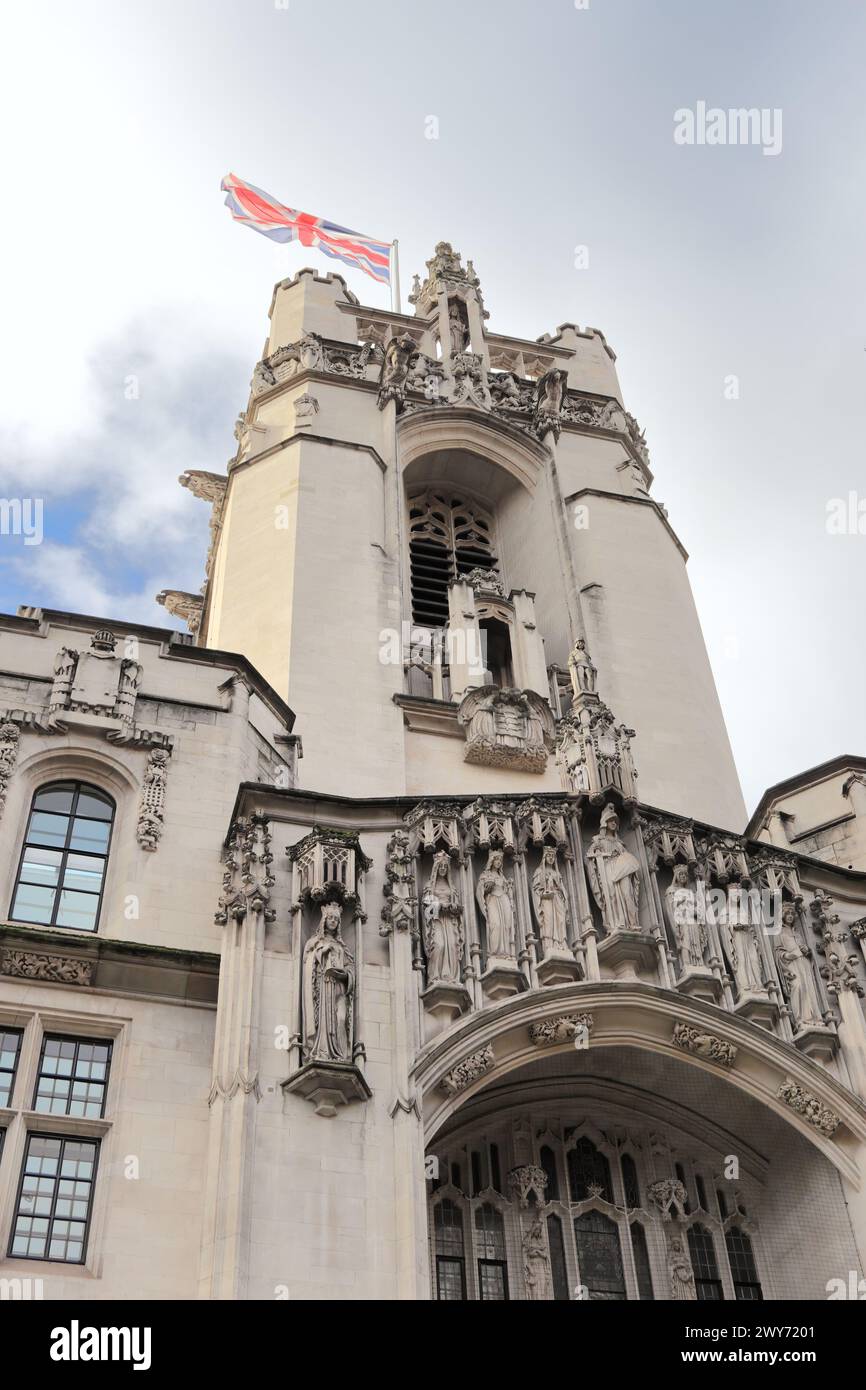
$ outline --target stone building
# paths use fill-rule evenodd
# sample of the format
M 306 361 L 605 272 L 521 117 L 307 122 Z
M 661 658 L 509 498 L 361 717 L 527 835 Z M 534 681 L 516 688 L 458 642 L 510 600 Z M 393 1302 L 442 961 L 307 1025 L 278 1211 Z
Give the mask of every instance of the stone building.
M 0 940 L 0 1278 L 42 1278 L 48 1298 L 297 1299 L 818 1299 L 862 1276 L 866 1228 L 866 827 L 865 760 L 846 757 L 769 790 L 749 825 L 685 569 L 686 553 L 652 487 L 647 443 L 621 397 L 613 353 L 601 332 L 565 324 L 534 342 L 492 333 L 474 267 L 442 242 L 413 288 L 411 315 L 362 307 L 340 277 L 306 270 L 275 287 L 269 333 L 226 474 L 187 471 L 179 481 L 211 507 L 211 542 L 201 594 L 164 590 L 159 599 L 190 633 L 29 607 L 0 620 L 0 893 L 8 909 Z

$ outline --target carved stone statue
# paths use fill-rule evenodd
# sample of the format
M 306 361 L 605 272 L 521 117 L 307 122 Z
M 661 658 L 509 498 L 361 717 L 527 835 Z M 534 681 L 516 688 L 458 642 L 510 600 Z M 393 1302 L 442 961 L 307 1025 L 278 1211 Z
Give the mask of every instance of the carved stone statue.
M 536 433 L 542 439 L 551 431 L 558 440 L 561 428 L 561 413 L 564 401 L 567 382 L 567 373 L 561 369 L 554 368 L 544 374 L 537 383 L 535 408 L 533 421 Z
M 814 977 L 808 951 L 801 943 L 795 931 L 797 909 L 793 904 L 788 903 L 783 906 L 781 917 L 781 930 L 775 945 L 775 955 L 780 974 L 784 983 L 796 1031 L 809 1026 L 824 1025 Z
M 467 347 L 467 335 L 466 326 L 460 311 L 459 307 L 456 303 L 452 303 L 449 308 L 449 319 L 450 345 L 452 354 L 462 353 Z
M 637 860 L 626 848 L 617 833 L 619 822 L 613 805 L 608 803 L 602 814 L 599 834 L 594 837 L 586 854 L 587 868 L 592 891 L 601 913 L 605 929 L 610 932 L 624 929 L 639 930 L 640 866 Z
M 586 646 L 586 640 L 582 637 L 577 639 L 568 659 L 569 672 L 575 697 L 588 693 L 596 693 L 597 670 L 592 661 Z
M 490 766 L 511 767 L 534 772 L 544 772 L 548 757 L 548 747 L 555 735 L 555 723 L 548 703 L 536 691 L 508 689 L 487 685 L 470 689 L 463 698 L 458 709 L 458 721 L 466 729 L 467 743 L 464 757 L 466 762 Z
M 723 933 L 739 996 L 752 993 L 764 994 L 763 972 L 755 929 L 749 918 L 747 909 L 742 908 L 735 897 L 729 904 L 726 912 Z
M 440 850 L 434 857 L 431 872 L 422 897 L 424 924 L 424 935 L 428 972 L 427 985 L 439 983 L 460 984 L 464 947 L 462 923 L 462 907 L 451 879 L 451 859 L 446 851 Z
M 668 1268 L 670 1283 L 670 1295 L 672 1300 L 697 1300 L 695 1281 L 690 1259 L 682 1239 L 678 1236 L 670 1239 L 668 1253 Z
M 514 884 L 503 872 L 504 857 L 502 851 L 492 850 L 489 854 L 486 868 L 478 878 L 476 897 L 487 928 L 487 956 L 516 960 L 514 904 Z
M 567 935 L 568 912 L 566 889 L 558 866 L 557 849 L 547 845 L 542 852 L 542 861 L 532 876 L 532 897 L 539 928 L 544 956 L 552 954 L 569 954 Z
M 352 1061 L 353 1030 L 353 1000 L 355 984 L 354 960 L 340 934 L 342 911 L 338 902 L 322 904 L 320 924 L 316 933 L 306 944 L 303 959 L 303 1015 L 305 1060 Z
M 416 350 L 416 343 L 407 335 L 391 337 L 385 349 L 379 379 L 378 403 L 381 410 L 389 400 L 396 400 L 398 407 L 403 403 L 406 383 L 411 359 Z
M 524 1277 L 527 1299 L 531 1301 L 542 1301 L 550 1299 L 551 1295 L 550 1269 L 545 1232 L 541 1215 L 537 1213 L 523 1235 L 522 1246 Z
M 704 954 L 708 940 L 706 924 L 699 920 L 696 893 L 690 888 L 688 865 L 678 863 L 674 866 L 672 882 L 664 893 L 670 921 L 673 929 L 683 968 L 702 968 L 705 963 Z

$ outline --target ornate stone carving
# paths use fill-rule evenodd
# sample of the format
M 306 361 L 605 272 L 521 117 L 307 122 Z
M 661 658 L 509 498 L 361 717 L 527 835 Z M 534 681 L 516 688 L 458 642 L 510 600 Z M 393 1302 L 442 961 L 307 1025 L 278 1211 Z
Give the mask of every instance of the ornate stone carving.
M 94 720 L 116 720 L 120 727 L 114 732 L 121 738 L 127 734 L 133 721 L 136 697 L 142 673 L 142 666 L 134 660 L 114 655 L 118 639 L 110 631 L 102 630 L 93 635 L 89 650 L 83 653 L 64 647 L 57 653 L 49 705 L 49 725 L 62 729 L 69 720 L 68 715 L 88 716 Z
M 551 1298 L 551 1280 L 550 1267 L 544 1223 L 540 1212 L 537 1211 L 522 1234 L 522 1250 L 524 1277 L 527 1301 L 545 1301 Z
M 684 1184 L 676 1178 L 665 1178 L 656 1180 L 649 1184 L 646 1189 L 648 1199 L 656 1206 L 665 1222 L 684 1216 L 687 1203 L 687 1194 Z
M 450 1095 L 459 1094 L 494 1067 L 494 1055 L 492 1045 L 488 1045 L 467 1057 L 443 1077 L 441 1084 L 443 1090 Z
M 821 976 L 827 983 L 827 992 L 836 997 L 849 991 L 861 998 L 864 994 L 864 988 L 857 974 L 858 957 L 845 949 L 845 944 L 850 938 L 847 930 L 835 930 L 840 924 L 840 915 L 834 911 L 834 899 L 823 890 L 818 890 L 811 905 L 811 911 L 815 921 L 814 925 L 821 938 L 821 944 L 818 949 L 825 962 L 820 969 Z M 851 935 L 856 939 L 862 939 L 859 922 L 851 927 Z
M 306 391 L 294 400 L 293 407 L 296 429 L 310 428 L 320 409 L 318 399 Z
M 609 933 L 621 930 L 639 930 L 640 866 L 636 858 L 628 851 L 618 835 L 619 820 L 613 805 L 608 803 L 602 814 L 599 833 L 594 837 L 585 855 L 591 889 L 600 911 L 605 929 Z
M 16 724 L 5 720 L 0 726 L 0 817 L 2 817 L 8 792 L 9 784 L 16 764 L 19 747 L 20 734 Z
M 379 378 L 378 402 L 379 408 L 383 409 L 388 402 L 394 400 L 398 412 L 403 408 L 411 358 L 417 349 L 414 342 L 407 334 L 390 338 L 384 352 Z
M 571 711 L 560 722 L 558 745 L 560 759 L 569 789 L 576 793 L 587 793 L 593 799 L 599 799 L 610 790 L 618 790 L 628 804 L 636 799 L 636 773 L 631 751 L 631 739 L 636 732 L 617 722 L 613 714 L 595 692 L 597 673 L 582 638 L 578 640 L 569 658 L 569 672 L 573 691 Z
M 0 974 L 18 978 L 79 986 L 87 986 L 92 984 L 95 962 L 71 957 L 6 948 L 1 948 L 0 953 Z
M 692 1301 L 697 1299 L 695 1280 L 689 1255 L 682 1237 L 678 1234 L 671 1236 L 668 1245 L 668 1256 L 667 1261 L 670 1286 L 670 1299 L 682 1301 Z
M 752 906 L 749 896 L 736 892 L 729 899 L 721 926 L 721 934 L 734 978 L 739 999 L 752 995 L 766 994 L 764 971 L 759 949 L 755 923 L 751 920 Z
M 568 903 L 565 885 L 558 867 L 557 848 L 548 846 L 543 849 L 541 863 L 533 873 L 531 890 L 534 909 L 541 939 L 542 953 L 545 957 L 555 954 L 570 955 L 568 939 Z
M 180 618 L 187 623 L 188 630 L 195 635 L 199 630 L 203 613 L 204 599 L 201 594 L 193 594 L 185 591 L 163 590 L 156 597 L 156 602 L 164 606 L 171 615 Z
M 561 431 L 561 413 L 567 385 L 567 373 L 561 369 L 554 368 L 546 372 L 537 382 L 533 424 L 534 431 L 542 441 L 548 433 L 552 433 L 555 440 L 559 439 Z
M 405 823 L 414 831 L 420 845 L 425 851 L 434 851 L 443 844 L 450 854 L 455 855 L 460 852 L 460 829 L 462 810 L 460 803 L 427 801 L 421 803 L 405 816 Z
M 494 569 L 475 568 L 461 578 L 475 591 L 505 597 L 502 581 Z
M 303 999 L 304 1061 L 352 1062 L 354 1029 L 353 1006 L 355 983 L 354 957 L 349 951 L 341 935 L 342 908 L 338 902 L 322 903 L 320 922 L 316 933 L 306 944 L 303 957 Z
M 389 840 L 386 848 L 385 883 L 383 891 L 385 900 L 381 914 L 382 925 L 379 935 L 388 935 L 394 930 L 408 930 L 414 933 L 417 929 L 414 859 L 409 850 L 410 840 L 407 832 L 397 829 Z
M 477 879 L 476 896 L 486 928 L 486 946 L 488 958 L 512 961 L 516 960 L 516 932 L 513 882 L 503 871 L 504 856 L 502 850 L 490 850 L 487 865 Z
M 539 1207 L 543 1207 L 546 1203 L 545 1195 L 548 1182 L 547 1174 L 540 1166 L 533 1164 L 525 1164 L 511 1169 L 508 1174 L 508 1187 L 512 1200 L 517 1200 L 521 1209 L 528 1209 L 530 1196 L 534 1196 Z
M 490 410 L 492 402 L 483 361 L 480 355 L 464 351 L 451 355 L 451 365 L 454 382 L 454 388 L 450 398 L 450 404 L 454 405 L 467 404 L 476 406 L 484 410 Z
M 164 810 L 169 751 L 162 748 L 154 748 L 149 753 L 140 796 L 136 836 L 141 849 L 152 852 L 156 850 L 163 832 Z
M 651 868 L 656 869 L 660 860 L 670 866 L 678 859 L 682 859 L 691 864 L 696 858 L 693 835 L 694 826 L 691 821 L 641 816 L 641 831 Z
M 286 851 L 290 861 L 296 865 L 298 876 L 298 902 L 320 904 L 324 901 L 336 901 L 357 910 L 361 875 L 370 868 L 372 863 L 362 851 L 357 834 L 352 831 L 345 831 L 315 826 L 312 832 Z
M 576 640 L 568 659 L 568 667 L 574 696 L 576 700 L 583 694 L 597 694 L 597 670 L 588 651 L 585 638 L 581 637 Z
M 587 1013 L 561 1015 L 531 1024 L 529 1029 L 530 1039 L 535 1046 L 548 1046 L 587 1038 L 594 1026 L 593 1014 Z
M 792 1080 L 788 1080 L 779 1088 L 778 1097 L 827 1137 L 832 1137 L 841 1122 L 840 1117 L 823 1104 L 816 1096 L 804 1090 Z
M 559 847 L 567 844 L 565 821 L 571 810 L 568 802 L 557 798 L 530 797 L 527 801 L 522 803 L 515 808 L 514 815 L 517 822 L 524 830 L 533 845 L 543 845 L 547 837 L 552 838 Z
M 434 857 L 431 872 L 422 897 L 424 925 L 424 941 L 427 963 L 427 986 L 437 984 L 460 984 L 464 957 L 463 908 L 451 878 L 451 860 L 446 850 L 439 850 Z
M 256 916 L 263 913 L 265 922 L 275 921 L 276 913 L 270 906 L 270 889 L 275 881 L 271 871 L 273 856 L 270 850 L 271 836 L 268 819 L 263 816 L 253 816 L 248 819 L 240 818 L 235 823 L 223 853 L 224 872 L 223 888 L 214 922 L 225 926 L 229 920 L 242 923 L 249 912 Z
M 489 685 L 471 689 L 463 698 L 458 709 L 458 720 L 466 730 L 467 743 L 464 759 L 467 763 L 488 766 L 513 768 L 533 772 L 544 772 L 548 758 L 548 745 L 552 746 L 555 735 L 555 724 L 552 712 L 546 701 L 535 692 L 501 688 Z
M 683 969 L 705 969 L 705 952 L 708 942 L 707 926 L 698 904 L 698 896 L 690 884 L 688 864 L 674 864 L 671 883 L 665 891 L 665 901 Z
M 797 934 L 795 925 L 799 915 L 797 907 L 790 903 L 785 903 L 781 912 L 781 928 L 775 943 L 774 954 L 789 1005 L 795 1032 L 817 1026 L 823 1026 L 823 1015 L 810 959 L 811 953 L 804 945 Z
M 319 335 L 309 332 L 296 342 L 281 347 L 257 364 L 252 379 L 251 388 L 253 397 L 258 397 L 303 371 L 322 371 L 325 367 L 325 359 L 322 341 Z
M 732 1067 L 736 1059 L 737 1049 L 734 1045 L 714 1034 L 709 1033 L 689 1024 L 679 1022 L 674 1025 L 672 1039 L 674 1046 L 707 1060 L 713 1061 L 724 1067 Z

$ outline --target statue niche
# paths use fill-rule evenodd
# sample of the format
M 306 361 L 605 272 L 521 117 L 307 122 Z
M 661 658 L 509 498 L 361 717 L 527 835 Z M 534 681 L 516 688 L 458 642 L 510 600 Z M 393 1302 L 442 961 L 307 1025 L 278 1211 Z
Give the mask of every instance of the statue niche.
M 487 685 L 470 690 L 464 697 L 458 709 L 458 720 L 466 731 L 466 749 L 463 760 L 471 764 L 518 769 L 524 771 L 542 773 L 546 768 L 549 750 L 555 738 L 555 722 L 549 704 L 535 692 Z
M 305 1061 L 352 1062 L 353 1036 L 353 1004 L 355 984 L 354 960 L 341 935 L 342 908 L 336 901 L 322 904 L 320 922 L 315 935 L 307 942 L 303 957 L 303 1033 Z
M 604 928 L 608 934 L 624 930 L 639 931 L 640 866 L 637 860 L 627 849 L 618 835 L 619 820 L 613 805 L 608 803 L 602 814 L 599 832 L 593 839 L 585 857 L 592 892 L 601 913 Z
M 422 899 L 428 987 L 438 984 L 460 985 L 464 953 L 463 909 L 451 878 L 451 861 L 447 851 L 441 850 L 435 854 L 431 871 Z

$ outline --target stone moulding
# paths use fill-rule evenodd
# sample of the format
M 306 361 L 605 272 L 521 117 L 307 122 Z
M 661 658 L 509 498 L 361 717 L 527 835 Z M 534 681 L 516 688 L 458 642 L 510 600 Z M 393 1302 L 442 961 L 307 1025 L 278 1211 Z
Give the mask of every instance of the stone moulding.
M 87 986 L 92 984 L 95 965 L 93 961 L 58 955 L 3 948 L 0 952 L 0 974 L 18 978 L 81 986 Z
M 828 1138 L 832 1137 L 841 1123 L 841 1118 L 814 1095 L 806 1091 L 792 1080 L 788 1080 L 779 1087 L 778 1097 L 793 1110 Z
M 460 1093 L 493 1068 L 494 1064 L 493 1046 L 489 1044 L 483 1048 L 468 1056 L 442 1078 L 441 1087 L 448 1095 L 455 1095 Z
M 737 1057 L 737 1048 L 717 1035 L 709 1033 L 683 1022 L 676 1022 L 673 1029 L 672 1040 L 674 1046 L 710 1061 L 715 1062 L 724 1067 L 732 1067 Z
M 284 1093 L 299 1095 L 314 1106 L 316 1114 L 329 1118 L 335 1117 L 339 1106 L 348 1104 L 353 1101 L 368 1101 L 372 1096 L 372 1092 L 362 1073 L 354 1063 L 333 1061 L 319 1059 L 308 1062 L 289 1078 L 281 1083 Z
M 588 1013 L 561 1015 L 532 1024 L 529 1029 L 530 1039 L 536 1047 L 547 1046 L 576 1040 L 580 1037 L 586 1037 L 593 1030 L 594 1022 L 592 1014 Z

